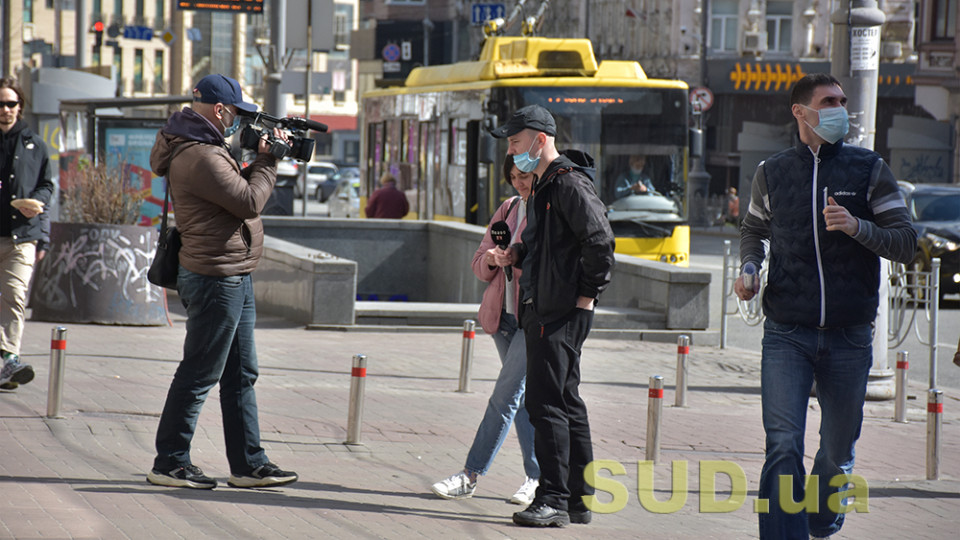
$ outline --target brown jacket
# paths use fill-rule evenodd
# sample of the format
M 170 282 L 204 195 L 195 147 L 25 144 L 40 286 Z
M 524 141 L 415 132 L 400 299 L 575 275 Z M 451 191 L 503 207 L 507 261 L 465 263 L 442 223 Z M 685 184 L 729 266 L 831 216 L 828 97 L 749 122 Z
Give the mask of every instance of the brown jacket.
M 259 214 L 269 198 L 276 180 L 276 160 L 270 154 L 259 154 L 251 165 L 242 170 L 223 145 L 219 130 L 191 109 L 173 114 L 167 125 L 157 135 L 150 160 L 154 174 L 167 176 L 176 217 L 176 225 L 181 234 L 180 264 L 191 272 L 212 276 L 230 276 L 250 273 L 256 268 L 263 251 L 263 229 Z M 174 157 L 175 149 L 182 144 L 188 145 Z M 220 144 L 214 144 L 217 138 L 212 135 L 218 135 Z M 204 122 L 210 131 L 204 131 Z

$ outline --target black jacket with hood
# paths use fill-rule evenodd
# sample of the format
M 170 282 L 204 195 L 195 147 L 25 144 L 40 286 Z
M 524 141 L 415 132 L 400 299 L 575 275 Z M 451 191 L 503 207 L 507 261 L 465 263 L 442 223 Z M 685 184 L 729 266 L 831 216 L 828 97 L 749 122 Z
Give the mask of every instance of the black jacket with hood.
M 569 150 L 549 164 L 542 178 L 536 179 L 528 204 L 527 226 L 522 233 L 523 242 L 512 246 L 516 250 L 523 273 L 520 279 L 521 301 L 525 303 L 524 309 L 533 309 L 541 326 L 561 319 L 575 309 L 578 297 L 584 296 L 596 299 L 609 283 L 614 260 L 615 241 L 606 213 L 606 208 L 596 193 L 594 185 L 589 176 L 582 171 L 592 167 L 592 158 L 585 153 Z

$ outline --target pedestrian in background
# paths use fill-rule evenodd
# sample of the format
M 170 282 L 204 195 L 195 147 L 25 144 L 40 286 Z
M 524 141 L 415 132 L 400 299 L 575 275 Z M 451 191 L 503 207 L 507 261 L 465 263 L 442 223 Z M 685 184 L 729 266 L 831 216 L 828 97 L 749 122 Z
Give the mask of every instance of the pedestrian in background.
M 540 473 L 534 450 L 534 430 L 524 403 L 526 368 L 526 355 L 524 333 L 518 328 L 517 315 L 520 270 L 511 268 L 507 270 L 497 264 L 497 247 L 489 227 L 471 263 L 474 273 L 480 280 L 488 283 L 482 298 L 478 318 L 484 331 L 493 337 L 502 365 L 484 415 L 467 456 L 463 470 L 433 485 L 431 490 L 442 499 L 462 499 L 472 497 L 475 492 L 478 477 L 486 474 L 505 439 L 513 422 L 520 445 L 526 479 L 514 495 L 508 499 L 510 503 L 528 505 L 533 501 Z M 522 172 L 514 166 L 512 156 L 507 156 L 503 169 L 504 175 L 519 194 L 505 201 L 492 216 L 490 225 L 503 221 L 511 233 L 509 244 L 521 241 L 520 236 L 526 224 L 526 204 L 532 188 L 532 174 Z
M 209 75 L 200 80 L 193 91 L 193 105 L 173 114 L 157 135 L 150 159 L 154 174 L 166 176 L 182 241 L 177 289 L 187 313 L 184 353 L 169 389 L 157 431 L 155 460 L 147 481 L 159 485 L 212 490 L 218 484 L 191 461 L 190 448 L 200 411 L 209 391 L 219 382 L 225 444 L 231 475 L 227 484 L 243 488 L 281 486 L 298 480 L 298 475 L 270 463 L 261 444 L 256 397 L 254 387 L 259 372 L 254 337 L 256 310 L 251 273 L 257 266 L 263 252 L 263 227 L 259 216 L 276 183 L 276 161 L 264 137 L 253 162 L 243 170 L 231 155 L 225 141 L 238 128 L 240 111 L 254 113 L 257 106 L 244 102 L 238 82 L 222 75 Z M 273 135 L 286 142 L 287 136 L 276 128 Z
M 769 511 L 758 515 L 761 540 L 825 538 L 841 530 L 845 513 L 832 500 L 845 483 L 834 483 L 835 476 L 852 474 L 855 444 L 860 434 L 868 374 L 872 363 L 873 323 L 877 315 L 881 257 L 909 264 L 916 250 L 916 233 L 892 171 L 875 152 L 842 142 L 848 130 L 847 99 L 837 79 L 827 74 L 809 74 L 795 83 L 789 102 L 799 131 L 796 145 L 761 162 L 754 176 L 748 212 L 741 223 L 741 264 L 759 267 L 764 258 L 763 240 L 769 241 L 770 261 L 762 304 L 765 317 L 761 365 L 762 418 L 766 436 L 766 456 L 760 479 L 759 498 L 769 502 Z M 804 436 L 810 391 L 814 382 L 821 411 L 820 440 L 811 472 L 816 481 L 818 512 L 787 513 L 781 505 L 781 482 L 791 480 L 793 501 L 805 500 Z M 735 292 L 743 301 L 754 297 L 758 284 L 745 289 L 742 274 L 735 283 Z
M 41 137 L 30 129 L 22 118 L 24 102 L 23 93 L 15 78 L 0 78 L 0 354 L 3 364 L 0 370 L 0 388 L 9 390 L 32 381 L 35 376 L 33 367 L 20 361 L 20 354 L 26 305 L 26 295 L 36 262 L 42 256 L 43 250 L 38 255 L 37 242 L 44 240 L 44 224 L 40 217 L 53 192 L 52 171 L 45 144 Z
M 555 147 L 556 123 L 550 112 L 537 104 L 518 109 L 505 124 L 492 131 L 494 137 L 507 138 L 509 154 L 520 171 L 534 173 L 534 187 L 527 206 L 527 224 L 521 240 L 497 254 L 497 265 L 513 264 L 522 268 L 520 322 L 525 334 L 527 353 L 527 379 L 526 406 L 535 430 L 535 448 L 541 475 L 535 498 L 528 508 L 513 515 L 513 522 L 522 526 L 563 526 L 569 523 L 589 523 L 592 516 L 582 497 L 595 493 L 593 487 L 585 482 L 584 469 L 594 459 L 586 406 L 579 394 L 581 347 L 591 328 L 597 298 L 609 282 L 614 260 L 614 237 L 606 215 L 606 207 L 597 195 L 591 178 L 584 172 L 592 163 L 592 158 L 581 152 L 566 151 L 562 156 Z M 577 164 L 569 156 L 578 157 Z
M 372 194 L 365 209 L 366 218 L 401 219 L 409 212 L 409 203 L 404 193 L 397 188 L 397 180 L 391 173 L 384 173 L 380 180 L 381 187 Z

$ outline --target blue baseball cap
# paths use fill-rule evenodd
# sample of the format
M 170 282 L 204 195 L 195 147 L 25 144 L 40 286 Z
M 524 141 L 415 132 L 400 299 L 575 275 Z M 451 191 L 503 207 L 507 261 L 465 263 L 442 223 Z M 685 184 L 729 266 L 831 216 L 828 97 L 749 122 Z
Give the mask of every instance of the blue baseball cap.
M 251 112 L 257 112 L 257 106 L 243 101 L 242 91 L 239 84 L 235 79 L 219 74 L 212 74 L 204 77 L 197 83 L 193 90 L 193 97 L 194 101 L 211 104 L 220 103 L 227 105 L 233 105 L 242 111 Z

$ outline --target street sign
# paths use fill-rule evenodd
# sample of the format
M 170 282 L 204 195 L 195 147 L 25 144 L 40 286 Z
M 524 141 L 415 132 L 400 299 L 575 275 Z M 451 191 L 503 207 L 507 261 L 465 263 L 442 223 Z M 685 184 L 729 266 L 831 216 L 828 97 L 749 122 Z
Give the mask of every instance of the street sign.
M 384 61 L 389 62 L 397 62 L 400 58 L 401 54 L 401 50 L 399 46 L 395 43 L 388 43 L 382 50 L 382 57 Z
M 714 101 L 714 96 L 711 90 L 705 87 L 697 87 L 690 90 L 689 99 L 692 107 L 694 111 L 703 112 L 708 110 L 711 108 Z
M 125 26 L 123 29 L 123 37 L 127 39 L 132 39 L 149 41 L 153 39 L 153 31 L 151 28 L 143 26 Z
M 498 18 L 504 18 L 506 10 L 504 3 L 477 3 L 472 5 L 471 10 L 471 24 L 475 26 L 483 25 L 486 21 Z

